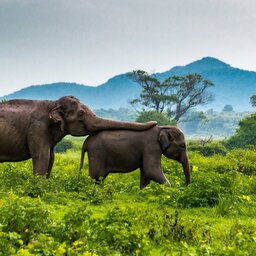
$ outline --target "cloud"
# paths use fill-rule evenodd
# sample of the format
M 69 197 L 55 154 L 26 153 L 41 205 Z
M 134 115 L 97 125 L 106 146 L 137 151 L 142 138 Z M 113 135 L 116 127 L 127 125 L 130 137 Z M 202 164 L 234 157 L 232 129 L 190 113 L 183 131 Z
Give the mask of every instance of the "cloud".
M 254 44 L 255 38 L 254 29 L 256 25 L 255 12 L 256 2 L 247 0 L 243 1 L 233 0 L 206 0 L 162 0 L 158 1 L 152 0 L 78 0 L 74 1 L 54 0 L 16 0 L 8 1 L 0 0 L 0 68 L 1 72 L 0 85 L 3 92 L 9 92 L 28 85 L 61 81 L 74 81 L 87 84 L 100 84 L 114 75 L 138 68 L 149 70 L 164 71 L 175 65 L 182 65 L 205 56 L 214 56 L 236 66 L 251 69 L 255 66 L 256 56 Z

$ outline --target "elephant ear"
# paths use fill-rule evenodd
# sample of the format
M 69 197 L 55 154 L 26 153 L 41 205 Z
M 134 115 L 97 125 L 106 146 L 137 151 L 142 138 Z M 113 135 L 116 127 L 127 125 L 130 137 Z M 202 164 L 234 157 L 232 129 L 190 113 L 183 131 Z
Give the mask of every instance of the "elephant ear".
M 63 113 L 60 106 L 56 106 L 58 107 L 53 108 L 50 113 L 49 116 L 50 119 L 53 120 L 54 123 L 56 123 L 60 124 L 61 131 L 64 132 L 64 123 L 63 116 L 62 118 Z
M 168 129 L 162 129 L 159 134 L 159 135 L 158 139 L 161 145 L 161 147 L 163 151 L 167 149 L 169 146 L 172 140 L 173 139 L 171 134 Z

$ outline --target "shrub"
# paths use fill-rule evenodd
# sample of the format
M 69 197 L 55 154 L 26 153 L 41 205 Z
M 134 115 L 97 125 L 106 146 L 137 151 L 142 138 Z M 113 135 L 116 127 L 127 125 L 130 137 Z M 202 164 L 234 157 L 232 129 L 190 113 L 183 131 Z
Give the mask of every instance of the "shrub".
M 220 142 L 215 141 L 213 142 L 205 144 L 207 145 L 202 145 L 198 143 L 194 142 L 189 142 L 188 145 L 188 150 L 191 151 L 196 151 L 200 153 L 201 155 L 206 156 L 212 156 L 216 154 L 225 155 L 227 154 L 227 150 L 224 145 Z
M 55 152 L 62 153 L 66 152 L 69 149 L 73 148 L 73 142 L 71 140 L 67 139 L 64 139 L 62 140 L 57 144 L 55 148 Z
M 59 222 L 52 230 L 52 236 L 55 236 L 61 243 L 64 242 L 71 244 L 76 241 L 82 238 L 87 238 L 88 228 L 87 222 L 88 224 L 90 221 L 91 211 L 87 209 L 85 205 L 83 204 L 78 207 L 74 208 L 72 208 L 67 212 L 65 214 L 60 224 Z
M 2 232 L 8 232 L 17 233 L 22 241 L 22 243 L 27 244 L 30 239 L 37 236 L 38 233 L 45 231 L 46 227 L 50 222 L 49 213 L 46 207 L 44 206 L 39 198 L 34 200 L 24 197 L 18 197 L 11 192 L 1 205 L 0 208 L 0 222 L 2 226 Z
M 239 127 L 234 135 L 228 139 L 225 143 L 226 147 L 230 149 L 237 148 L 246 148 L 248 144 L 249 145 L 256 147 L 256 132 L 255 134 L 256 128 L 256 113 L 253 114 L 248 116 L 247 116 L 239 122 Z
M 65 154 L 56 154 L 56 159 L 50 179 L 33 176 L 31 161 L 26 161 L 18 163 L 4 163 L 0 165 L 0 255 L 6 256 L 13 255 L 83 255 L 87 256 L 114 255 L 256 255 L 256 247 L 255 243 L 256 231 L 255 221 L 256 211 L 256 149 L 236 149 L 229 151 L 226 155 L 216 154 L 209 157 L 203 156 L 197 152 L 189 151 L 190 162 L 192 171 L 192 185 L 185 186 L 182 165 L 165 157 L 162 158 L 162 166 L 165 174 L 171 183 L 171 187 L 152 182 L 143 190 L 138 189 L 140 170 L 125 174 L 110 174 L 104 182 L 99 185 L 95 185 L 92 179 L 88 177 L 86 167 L 79 179 L 78 173 L 80 153 L 72 150 Z M 88 166 L 86 158 L 84 166 Z
M 60 243 L 64 242 L 71 246 L 71 251 L 76 251 L 78 254 L 86 251 L 95 252 L 100 255 L 135 255 L 137 251 L 141 250 L 141 247 L 143 243 L 143 232 L 137 228 L 136 213 L 129 208 L 127 209 L 122 209 L 117 207 L 110 210 L 101 217 L 95 218 L 91 211 L 87 210 L 86 206 L 81 206 L 76 209 L 72 209 L 67 213 L 65 215 L 61 222 L 52 231 L 52 235 L 58 237 Z
M 237 149 L 230 151 L 227 155 L 227 159 L 230 163 L 231 161 L 235 167 L 235 171 L 236 170 L 239 172 L 249 175 L 255 175 L 256 173 L 256 161 L 255 163 L 256 155 L 256 150 L 248 150 Z
M 40 255 L 54 256 L 56 255 L 58 256 L 67 255 L 66 253 L 67 251 L 65 242 L 61 244 L 52 237 L 48 235 L 41 233 L 42 234 L 38 234 L 37 239 L 30 242 L 26 248 L 26 249 L 21 247 L 15 255 L 25 256 Z
M 218 203 L 220 197 L 232 193 L 233 185 L 232 187 L 233 181 L 231 175 L 219 174 L 209 171 L 206 173 L 208 174 L 199 172 L 193 175 L 193 182 L 189 187 L 182 191 L 183 193 L 177 198 L 178 204 L 182 207 L 205 207 L 209 206 L 212 207 Z
M 136 122 L 140 122 L 144 123 L 150 121 L 157 121 L 158 125 L 174 125 L 176 124 L 175 121 L 171 120 L 168 116 L 163 113 L 162 113 L 155 111 L 142 111 L 138 117 L 137 116 Z
M 143 237 L 143 232 L 136 226 L 140 223 L 137 222 L 136 212 L 129 208 L 123 209 L 116 207 L 111 210 L 102 218 L 95 222 L 92 228 L 94 233 L 91 237 L 95 244 L 100 244 L 99 251 L 102 255 L 105 255 L 112 251 L 120 252 L 120 255 L 134 255 L 141 250 L 144 242 Z
M 2 227 L 0 227 L 0 255 L 8 256 L 11 255 L 15 255 L 16 250 L 23 245 L 23 242 L 20 235 L 16 232 L 3 232 L 1 231 Z

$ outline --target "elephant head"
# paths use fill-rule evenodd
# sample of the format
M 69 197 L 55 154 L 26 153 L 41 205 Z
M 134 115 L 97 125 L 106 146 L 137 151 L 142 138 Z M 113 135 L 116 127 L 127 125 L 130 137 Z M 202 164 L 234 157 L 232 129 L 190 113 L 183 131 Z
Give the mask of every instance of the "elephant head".
M 59 124 L 62 131 L 66 134 L 70 134 L 74 136 L 84 136 L 89 134 L 95 132 L 102 130 L 124 129 L 133 130 L 145 130 L 150 128 L 156 125 L 156 121 L 152 121 L 147 123 L 123 122 L 109 120 L 101 118 L 95 115 L 93 111 L 85 105 L 80 102 L 79 100 L 72 96 L 66 96 L 58 99 L 56 107 L 51 110 L 50 117 L 54 122 Z
M 181 163 L 183 167 L 184 174 L 186 179 L 186 183 L 188 186 L 191 182 L 190 169 L 189 161 L 187 153 L 185 140 L 183 132 L 178 128 L 174 126 L 162 126 L 164 127 L 160 127 L 160 131 L 158 139 L 161 146 L 162 151 L 165 156 L 171 159 L 173 159 Z

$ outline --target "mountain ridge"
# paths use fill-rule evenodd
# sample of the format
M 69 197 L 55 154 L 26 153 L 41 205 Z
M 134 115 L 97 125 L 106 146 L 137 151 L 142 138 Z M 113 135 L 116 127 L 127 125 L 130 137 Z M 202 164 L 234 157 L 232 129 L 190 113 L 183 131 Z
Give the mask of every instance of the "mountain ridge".
M 227 104 L 232 105 L 236 111 L 247 111 L 252 109 L 250 105 L 249 99 L 251 95 L 256 94 L 256 72 L 236 68 L 216 58 L 210 57 L 206 57 L 183 66 L 176 66 L 164 72 L 154 74 L 161 80 L 173 75 L 185 75 L 189 73 L 198 73 L 206 79 L 210 80 L 216 85 L 211 90 L 215 97 L 215 101 L 210 103 L 205 106 L 201 106 L 200 109 L 207 109 L 212 108 L 216 110 L 221 110 Z M 106 82 L 95 87 L 76 83 L 71 83 L 61 82 L 43 85 L 33 85 L 2 97 L 7 99 L 20 98 L 42 99 L 55 100 L 65 95 L 72 95 L 80 99 L 84 103 L 94 109 L 106 108 L 104 109 L 112 108 L 117 109 L 120 107 L 129 107 L 129 101 L 140 95 L 141 87 L 126 76 L 129 72 L 117 75 L 107 80 Z

